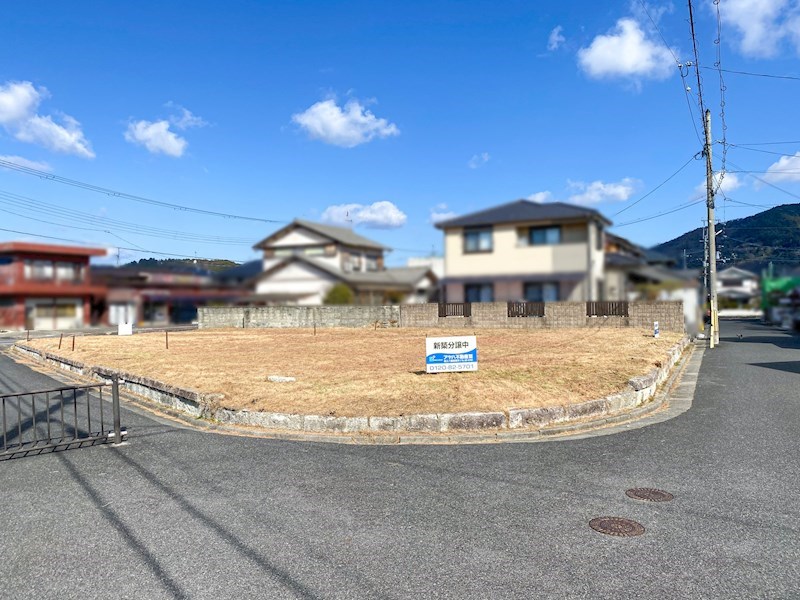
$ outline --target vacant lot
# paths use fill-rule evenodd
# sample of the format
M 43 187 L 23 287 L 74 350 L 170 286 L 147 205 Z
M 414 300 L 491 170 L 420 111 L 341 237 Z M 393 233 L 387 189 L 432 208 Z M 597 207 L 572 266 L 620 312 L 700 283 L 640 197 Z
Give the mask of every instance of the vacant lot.
M 657 341 L 645 330 L 596 328 L 534 331 L 482 330 L 477 331 L 479 372 L 425 375 L 425 334 L 440 335 L 472 334 L 472 331 L 430 331 L 410 329 L 326 329 L 317 331 L 292 329 L 223 329 L 170 333 L 169 349 L 165 349 L 165 333 L 138 334 L 130 337 L 90 336 L 77 338 L 74 353 L 69 339 L 58 352 L 58 339 L 31 340 L 33 345 L 91 365 L 110 367 L 156 379 L 174 385 L 225 394 L 224 406 L 230 408 L 306 414 L 334 414 L 338 416 L 378 415 L 391 416 L 418 413 L 502 410 L 511 407 L 535 407 L 575 402 L 601 397 L 622 389 L 630 377 L 645 373 L 665 357 L 668 349 L 681 338 L 677 333 L 663 333 Z M 268 374 L 297 377 L 294 383 L 268 383 Z

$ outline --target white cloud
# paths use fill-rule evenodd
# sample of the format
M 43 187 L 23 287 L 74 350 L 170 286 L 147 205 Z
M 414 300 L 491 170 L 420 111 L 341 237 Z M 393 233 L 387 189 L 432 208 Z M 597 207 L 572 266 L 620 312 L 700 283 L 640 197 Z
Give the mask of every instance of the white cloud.
M 467 166 L 471 169 L 476 169 L 488 163 L 491 157 L 488 152 L 482 152 L 484 153 L 473 155 L 472 158 L 468 161 Z
M 328 99 L 314 104 L 303 112 L 292 115 L 292 120 L 303 128 L 311 138 L 320 140 L 326 143 L 340 147 L 351 148 L 370 141 L 376 138 L 383 138 L 399 135 L 400 131 L 396 125 L 382 118 L 378 118 L 356 100 L 349 100 L 343 107 L 339 107 L 334 99 Z
M 57 123 L 51 115 L 41 115 L 36 112 L 42 100 L 50 95 L 45 88 L 35 88 L 31 82 L 10 82 L 0 85 L 0 122 L 7 131 L 20 141 L 39 145 L 53 151 L 80 156 L 84 158 L 95 158 L 90 144 L 84 135 L 79 122 L 69 115 L 61 115 L 60 119 L 61 123 Z
M 578 191 L 567 199 L 571 202 L 583 205 L 591 205 L 606 202 L 622 202 L 627 200 L 632 196 L 639 184 L 638 181 L 632 178 L 624 178 L 618 182 L 612 183 L 608 183 L 598 180 L 588 183 L 568 180 L 568 186 L 572 189 Z
M 35 112 L 43 96 L 47 94 L 46 89 L 42 88 L 36 90 L 31 82 L 9 82 L 0 86 L 0 125 L 13 124 L 30 118 Z
M 772 183 L 779 182 L 791 182 L 800 181 L 800 151 L 793 156 L 783 156 L 768 168 L 764 179 Z
M 665 79 L 675 70 L 675 62 L 669 50 L 649 33 L 645 32 L 634 18 L 623 18 L 618 20 L 615 29 L 604 35 L 597 35 L 589 46 L 578 51 L 578 63 L 587 75 L 595 79 L 614 78 L 625 78 L 637 81 L 642 78 Z
M 738 46 L 741 53 L 747 56 L 759 58 L 769 58 L 778 55 L 783 40 L 789 40 L 800 53 L 800 3 L 796 0 L 728 0 L 719 6 L 721 16 L 725 25 L 732 26 L 741 37 L 738 41 Z
M 328 206 L 320 216 L 323 221 L 339 225 L 363 225 L 369 228 L 384 229 L 399 228 L 407 222 L 407 216 L 396 205 L 388 201 L 379 201 L 369 205 L 365 205 L 354 203 Z
M 742 187 L 742 182 L 735 173 L 727 173 L 722 174 L 717 172 L 713 174 L 713 178 L 715 193 L 728 193 Z M 698 195 L 702 195 L 706 194 L 706 181 L 704 180 L 696 186 L 694 191 Z
M 553 29 L 550 33 L 548 38 L 547 49 L 552 52 L 558 49 L 565 41 L 565 37 L 562 35 L 563 27 L 560 25 Z
M 532 194 L 527 197 L 527 200 L 538 203 L 543 203 L 548 202 L 553 200 L 553 194 L 549 191 L 541 191 Z
M 124 135 L 126 141 L 143 146 L 150 152 L 154 154 L 162 153 L 174 157 L 182 157 L 189 143 L 170 129 L 170 122 L 166 120 L 152 122 L 144 120 L 129 123 Z
M 23 157 L 12 155 L 0 155 L 0 160 L 7 162 L 13 163 L 20 166 L 40 171 L 51 172 L 53 169 L 48 163 L 30 160 Z
M 166 104 L 167 107 L 179 109 L 180 115 L 170 117 L 170 121 L 177 129 L 184 130 L 194 128 L 204 127 L 208 125 L 207 121 L 200 117 L 194 114 L 186 108 L 171 101 Z
M 430 217 L 429 219 L 430 223 L 434 224 L 454 218 L 459 215 L 455 212 L 448 209 L 448 204 L 440 203 L 430 210 Z
M 130 122 L 124 134 L 126 141 L 143 146 L 150 152 L 154 154 L 164 154 L 174 157 L 181 157 L 188 146 L 188 141 L 171 129 L 171 125 L 182 131 L 192 128 L 205 127 L 208 123 L 203 119 L 182 106 L 171 101 L 166 103 L 167 107 L 177 109 L 179 114 L 155 121 L 142 120 Z

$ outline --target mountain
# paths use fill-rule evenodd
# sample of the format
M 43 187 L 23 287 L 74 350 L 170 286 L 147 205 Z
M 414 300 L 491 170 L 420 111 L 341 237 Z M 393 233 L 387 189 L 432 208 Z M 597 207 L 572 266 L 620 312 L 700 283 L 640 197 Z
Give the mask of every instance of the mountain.
M 180 272 L 193 272 L 200 271 L 215 272 L 224 270 L 238 265 L 238 263 L 232 261 L 221 259 L 215 259 L 211 260 L 203 259 L 159 259 L 147 258 L 128 263 L 123 266 L 147 270 L 169 271 Z
M 776 273 L 780 273 L 800 266 L 800 203 L 778 206 L 752 216 L 728 221 L 723 225 L 718 225 L 717 248 L 719 255 L 718 270 L 733 265 L 758 273 L 772 262 Z M 653 247 L 653 249 L 675 259 L 680 267 L 684 264 L 684 249 L 686 253 L 686 267 L 691 268 L 702 268 L 704 249 L 702 228 L 697 228 L 672 240 Z

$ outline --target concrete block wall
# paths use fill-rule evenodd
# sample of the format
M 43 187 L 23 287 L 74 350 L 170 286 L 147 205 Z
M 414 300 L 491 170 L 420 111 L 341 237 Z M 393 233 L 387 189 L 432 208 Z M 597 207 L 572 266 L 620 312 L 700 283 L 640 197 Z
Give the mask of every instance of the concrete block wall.
M 629 317 L 586 317 L 586 302 L 561 302 L 545 303 L 545 317 L 508 317 L 506 302 L 472 303 L 472 317 L 438 317 L 438 304 L 415 304 L 396 306 L 322 306 L 312 307 L 290 306 L 199 308 L 199 328 L 231 327 L 262 328 L 361 327 L 373 326 L 386 327 L 460 329 L 510 328 L 517 329 L 605 327 L 607 328 L 628 327 L 652 328 L 654 321 L 658 321 L 661 331 L 685 331 L 682 301 L 661 301 L 657 302 L 630 302 Z
M 587 325 L 586 320 L 586 302 L 549 302 L 545 304 L 545 319 L 547 323 L 546 327 L 557 328 L 584 327 Z
M 630 326 L 635 327 L 652 328 L 654 321 L 658 321 L 660 330 L 665 331 L 673 331 L 684 332 L 685 328 L 684 322 L 683 305 L 682 301 L 654 301 L 652 302 L 631 302 L 629 306 L 629 312 Z
M 436 327 L 438 323 L 438 304 L 425 303 L 427 304 L 414 304 L 402 305 L 400 308 L 400 327 Z
M 217 328 L 221 327 L 248 328 L 272 328 L 355 327 L 377 326 L 382 327 L 400 327 L 400 306 L 361 306 L 349 305 L 347 306 L 317 306 L 313 307 L 289 306 L 202 308 L 198 310 L 199 328 Z

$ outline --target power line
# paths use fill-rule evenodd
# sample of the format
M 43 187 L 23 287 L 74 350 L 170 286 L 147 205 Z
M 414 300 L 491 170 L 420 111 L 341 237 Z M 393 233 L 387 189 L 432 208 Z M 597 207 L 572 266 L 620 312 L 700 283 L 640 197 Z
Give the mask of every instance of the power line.
M 721 32 L 722 26 L 719 5 L 721 0 L 712 0 L 716 10 L 717 32 L 717 36 L 714 42 L 716 49 L 716 59 L 714 66 L 718 72 L 719 78 L 720 100 L 720 111 L 719 115 L 721 120 L 722 136 L 723 146 L 719 179 L 717 183 L 717 190 L 721 189 L 722 182 L 726 172 L 727 145 L 727 141 L 726 137 L 727 127 L 725 115 L 725 108 L 726 104 L 725 93 L 727 88 L 723 76 L 723 71 L 721 67 Z
M 788 141 L 770 142 L 748 143 L 741 143 L 736 145 L 740 147 L 747 146 L 752 146 L 775 145 L 781 145 L 796 144 L 800 144 L 800 140 L 793 141 Z
M 655 20 L 651 15 L 644 0 L 638 0 L 641 7 L 660 37 L 662 42 L 674 59 L 678 67 L 681 80 L 681 84 L 686 100 L 691 122 L 698 140 L 702 145 L 702 140 L 697 127 L 690 97 L 689 86 L 686 85 L 686 77 L 688 73 L 688 68 L 682 63 L 666 40 L 660 28 Z M 685 67 L 687 70 L 684 72 Z
M 753 152 L 757 152 L 767 154 L 780 156 L 792 158 L 798 155 L 797 153 L 793 154 L 788 154 L 757 148 L 744 147 L 744 145 L 727 143 L 729 147 Z
M 793 198 L 800 199 L 800 195 L 796 194 L 778 186 L 770 182 L 751 173 L 746 174 L 752 178 L 783 193 Z M 732 162 L 731 163 L 738 169 L 742 169 L 739 166 Z
M 45 235 L 29 232 L 4 228 L 0 228 L 0 231 L 8 232 L 23 235 L 40 238 L 79 244 L 83 246 L 88 242 L 72 239 Z M 144 250 L 147 253 L 156 255 L 190 259 L 195 258 L 202 260 L 217 260 L 213 258 L 191 256 L 191 255 L 168 253 L 150 250 Z M 142 249 L 133 248 L 115 245 L 114 247 L 124 250 L 140 253 L 143 251 Z
M 689 19 L 693 50 L 694 59 L 694 64 L 698 88 L 697 92 L 699 105 L 701 116 L 705 114 L 705 107 L 702 95 L 702 84 L 700 72 L 699 57 L 697 47 L 697 43 L 694 24 L 692 1 L 688 0 Z
M 117 220 L 72 209 L 66 209 L 60 206 L 9 192 L 0 190 L 0 204 L 8 206 L 34 214 L 43 214 L 65 220 L 85 224 L 93 224 L 103 228 L 108 227 L 141 235 L 165 239 L 226 245 L 252 245 L 252 240 L 245 238 L 241 238 L 217 236 L 208 236 L 186 232 L 168 230 L 130 222 Z M 40 219 L 4 209 L 0 209 L 8 213 L 48 224 L 79 229 L 83 227 Z
M 6 168 L 51 181 L 109 196 L 130 200 L 141 203 L 158 206 L 175 210 L 231 219 L 270 223 L 286 223 L 286 221 L 258 218 L 201 209 L 188 206 L 165 202 L 122 192 L 88 183 L 63 177 L 6 160 L 0 159 L 0 167 Z
M 788 76 L 768 74 L 733 70 L 725 69 L 721 69 L 723 72 L 742 75 L 754 76 L 758 77 L 779 79 L 800 81 L 800 77 L 794 76 Z M 700 67 L 706 69 L 711 69 L 711 67 Z M 716 1 L 715 4 L 719 4 Z
M 697 153 L 687 161 L 677 170 L 666 179 L 659 184 L 640 198 L 634 202 L 622 209 L 612 215 L 614 217 L 628 210 L 640 202 L 648 197 L 672 179 L 688 166 L 692 161 L 697 159 Z
M 662 212 L 657 214 L 627 222 L 616 225 L 613 227 L 618 228 L 647 221 L 680 211 L 698 204 L 705 202 L 705 196 L 702 197 L 691 201 L 687 204 L 681 205 L 671 210 Z

